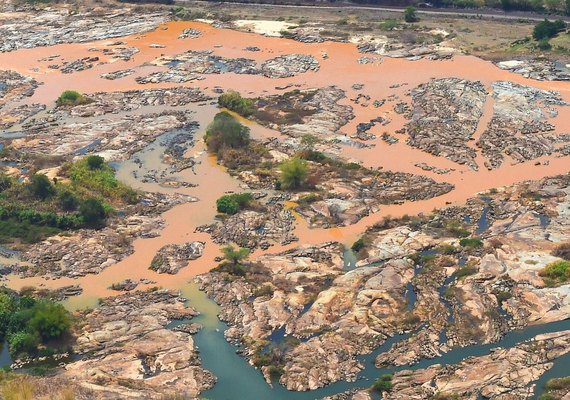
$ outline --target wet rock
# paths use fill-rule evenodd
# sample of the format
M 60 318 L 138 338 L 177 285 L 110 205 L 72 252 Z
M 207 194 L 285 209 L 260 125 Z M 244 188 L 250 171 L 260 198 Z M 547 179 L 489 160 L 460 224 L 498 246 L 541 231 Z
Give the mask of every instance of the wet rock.
M 455 78 L 445 78 L 431 81 L 416 88 L 412 91 L 412 105 L 411 120 L 406 127 L 409 137 L 406 143 L 435 155 L 444 157 L 461 164 L 466 164 L 471 168 L 477 170 L 479 166 L 475 163 L 476 153 L 475 149 L 468 145 L 468 141 L 473 137 L 483 112 L 486 95 L 486 90 L 480 82 L 462 80 Z
M 134 290 L 138 286 L 139 282 L 129 279 L 127 279 L 117 283 L 113 283 L 110 287 L 110 289 L 117 291 L 122 291 L 126 292 Z
M 124 69 L 126 70 L 121 70 L 103 74 L 100 76 L 105 79 L 112 80 L 120 79 L 133 74 L 135 71 L 132 69 Z
M 184 29 L 180 35 L 177 37 L 180 39 L 185 39 L 189 38 L 193 39 L 197 38 L 201 36 L 201 32 L 198 30 L 190 28 L 186 29 Z
M 297 54 L 287 54 L 289 55 L 280 56 L 266 61 L 260 65 L 261 72 L 264 76 L 272 78 L 282 78 L 291 77 L 309 71 L 319 71 L 320 66 L 317 60 L 313 57 L 309 55 Z
M 150 290 L 145 292 L 138 291 L 102 300 L 100 306 L 95 310 L 82 312 L 80 316 L 83 323 L 78 333 L 74 351 L 84 356 L 80 360 L 67 364 L 62 376 L 85 386 L 102 395 L 123 397 L 152 398 L 174 395 L 184 395 L 195 398 L 203 391 L 213 386 L 215 379 L 213 375 L 201 367 L 198 352 L 190 335 L 185 332 L 166 329 L 167 324 L 175 319 L 190 318 L 198 314 L 195 310 L 184 305 L 184 300 L 178 294 L 164 290 Z
M 172 244 L 164 246 L 160 249 L 151 261 L 150 269 L 160 273 L 176 274 L 181 269 L 187 266 L 189 261 L 194 260 L 202 256 L 205 244 L 204 242 L 191 242 L 181 245 Z
M 558 65 L 558 64 L 552 61 L 544 59 L 534 59 L 532 60 L 516 60 L 502 61 L 497 63 L 498 67 L 521 75 L 527 78 L 538 80 L 557 81 L 565 81 L 570 80 L 570 71 L 567 66 Z

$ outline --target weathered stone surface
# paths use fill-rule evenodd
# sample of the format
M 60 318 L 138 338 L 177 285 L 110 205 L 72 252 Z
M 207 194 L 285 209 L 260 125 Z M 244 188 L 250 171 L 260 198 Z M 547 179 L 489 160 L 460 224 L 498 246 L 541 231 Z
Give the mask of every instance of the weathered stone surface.
M 202 256 L 204 250 L 205 244 L 204 242 L 191 242 L 180 245 L 170 244 L 165 246 L 160 249 L 151 261 L 150 269 L 161 273 L 176 274 L 181 269 L 188 265 L 189 261 L 194 260 Z
M 98 309 L 83 312 L 81 316 L 82 325 L 78 333 L 74 351 L 83 355 L 82 359 L 66 365 L 63 377 L 76 381 L 80 385 L 107 396 L 132 397 L 148 399 L 168 395 L 185 395 L 191 397 L 198 397 L 199 393 L 211 387 L 215 381 L 213 375 L 201 367 L 199 357 L 191 336 L 181 330 L 174 331 L 166 328 L 167 324 L 174 319 L 190 318 L 198 314 L 193 309 L 184 305 L 184 301 L 178 294 L 164 290 L 142 292 L 138 291 L 103 300 Z

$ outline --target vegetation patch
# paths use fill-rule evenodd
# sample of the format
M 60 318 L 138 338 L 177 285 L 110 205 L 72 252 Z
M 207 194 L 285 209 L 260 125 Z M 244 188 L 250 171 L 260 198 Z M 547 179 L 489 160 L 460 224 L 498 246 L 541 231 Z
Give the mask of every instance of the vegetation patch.
M 91 101 L 86 97 L 82 94 L 76 91 L 70 90 L 66 90 L 60 95 L 56 101 L 57 106 L 74 106 L 91 103 Z
M 377 379 L 373 385 L 373 390 L 374 390 L 379 393 L 390 392 L 392 388 L 392 379 L 393 375 L 391 374 L 385 374 L 383 375 Z
M 242 193 L 238 194 L 225 195 L 219 198 L 216 202 L 217 211 L 223 213 L 232 215 L 247 207 L 254 199 L 251 193 Z
M 570 279 L 570 261 L 564 260 L 558 260 L 560 261 L 555 261 L 545 266 L 538 274 L 544 279 L 545 283 L 549 286 L 554 286 L 565 283 Z
M 0 340 L 6 340 L 9 346 L 9 351 L 13 357 L 19 357 L 27 355 L 35 357 L 64 349 L 66 345 L 66 340 L 69 335 L 72 324 L 72 319 L 70 314 L 62 305 L 46 299 L 37 300 L 26 296 L 20 296 L 6 289 L 1 289 L 0 294 Z
M 459 241 L 460 246 L 467 248 L 478 248 L 483 246 L 483 243 L 481 239 L 475 238 L 464 238 Z
M 238 92 L 234 91 L 229 91 L 219 96 L 218 100 L 218 104 L 222 107 L 226 108 L 239 114 L 245 117 L 252 115 L 255 111 L 254 103 L 252 99 L 243 98 Z

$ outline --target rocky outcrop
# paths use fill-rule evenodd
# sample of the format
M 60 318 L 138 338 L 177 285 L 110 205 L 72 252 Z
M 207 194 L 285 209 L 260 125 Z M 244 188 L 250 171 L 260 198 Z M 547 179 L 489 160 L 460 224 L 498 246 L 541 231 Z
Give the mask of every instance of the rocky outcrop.
M 447 158 L 460 164 L 466 164 L 475 171 L 478 167 L 475 162 L 476 150 L 467 144 L 477 129 L 479 121 L 483 113 L 483 108 L 487 93 L 484 85 L 480 82 L 463 80 L 455 78 L 433 80 L 412 90 L 412 103 L 411 120 L 406 126 L 406 131 L 409 137 L 407 143 L 412 146 L 419 148 L 429 153 Z
M 542 90 L 505 81 L 493 83 L 494 114 L 487 128 L 482 134 L 476 145 L 481 148 L 483 154 L 488 160 L 486 164 L 487 168 L 491 169 L 500 167 L 507 156 L 516 163 L 531 160 L 554 153 L 559 143 L 570 143 L 570 138 L 554 133 L 554 126 L 548 121 L 558 114 L 559 107 L 567 106 L 558 93 Z
M 166 327 L 173 320 L 193 317 L 198 313 L 190 307 L 184 306 L 184 301 L 178 294 L 164 290 L 151 290 L 143 292 L 138 291 L 103 300 L 97 309 L 81 313 L 82 324 L 78 331 L 74 352 L 83 356 L 80 360 L 67 364 L 62 376 L 103 396 L 130 397 L 145 399 L 159 398 L 163 396 L 183 395 L 194 398 L 214 384 L 215 380 L 212 374 L 201 367 L 198 353 L 190 334 L 180 330 L 171 330 Z
M 539 335 L 533 339 L 509 349 L 496 349 L 486 356 L 469 358 L 457 364 L 447 366 L 435 365 L 428 368 L 411 371 L 404 371 L 396 373 L 392 379 L 392 390 L 384 397 L 388 399 L 407 399 L 411 398 L 424 399 L 432 398 L 436 394 L 452 396 L 468 399 L 475 399 L 480 397 L 502 399 L 528 399 L 532 394 L 532 384 L 552 366 L 552 361 L 570 351 L 570 330 Z
M 188 265 L 189 261 L 194 260 L 202 256 L 204 250 L 205 244 L 204 242 L 191 242 L 180 245 L 170 244 L 161 248 L 154 257 L 151 262 L 150 269 L 160 273 L 176 274 L 181 269 Z

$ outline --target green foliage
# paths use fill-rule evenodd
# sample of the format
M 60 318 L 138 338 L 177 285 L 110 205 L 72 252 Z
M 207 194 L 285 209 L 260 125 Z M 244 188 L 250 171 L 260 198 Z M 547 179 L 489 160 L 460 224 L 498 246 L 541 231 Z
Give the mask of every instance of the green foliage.
M 232 115 L 227 112 L 219 112 L 214 118 L 213 122 L 207 127 L 206 134 L 204 138 L 209 151 L 220 155 L 221 151 L 225 149 L 232 148 L 234 149 L 246 147 L 250 142 L 249 129 L 238 122 Z
M 235 91 L 229 91 L 219 96 L 218 101 L 219 105 L 246 117 L 252 115 L 255 111 L 254 102 L 250 99 L 241 97 L 240 93 Z
M 416 12 L 416 8 L 412 6 L 409 6 L 405 8 L 404 13 L 404 18 L 405 22 L 411 23 L 419 21 L 419 19 L 417 16 Z
M 30 179 L 29 188 L 33 196 L 39 199 L 43 200 L 51 196 L 56 192 L 48 177 L 44 174 L 34 174 Z
M 353 252 L 357 253 L 364 248 L 365 244 L 365 242 L 363 238 L 360 238 L 352 244 L 351 248 Z
M 475 238 L 462 238 L 459 243 L 462 247 L 471 248 L 475 248 L 482 247 L 483 243 L 481 239 Z
M 216 204 L 218 212 L 224 213 L 232 215 L 237 213 L 242 209 L 248 206 L 249 203 L 253 201 L 253 196 L 249 193 L 242 193 L 238 194 L 225 195 L 217 199 Z
M 281 174 L 280 177 L 281 188 L 286 189 L 295 189 L 299 188 L 304 185 L 307 179 L 308 173 L 308 166 L 306 161 L 298 157 L 294 157 L 282 163 L 280 167 Z
M 466 266 L 459 268 L 456 274 L 457 279 L 463 278 L 463 277 L 475 274 L 478 271 L 476 267 L 474 266 Z
M 539 40 L 537 44 L 538 49 L 545 51 L 550 50 L 552 47 L 552 45 L 550 44 L 548 39 L 544 38 L 544 39 Z
M 557 378 L 551 379 L 545 384 L 545 388 L 548 390 L 563 390 L 570 389 L 570 377 L 565 377 L 563 378 Z
M 555 36 L 566 28 L 565 21 L 559 20 L 553 22 L 546 19 L 545 20 L 536 24 L 533 30 L 533 38 L 538 41 L 545 39 L 549 39 Z
M 96 155 L 91 155 L 86 158 L 87 166 L 92 170 L 101 169 L 105 163 L 105 161 L 103 157 Z
M 551 263 L 545 266 L 539 273 L 541 277 L 545 278 L 545 282 L 550 286 L 564 283 L 570 280 L 570 261 L 564 260 L 559 260 Z
M 250 250 L 246 248 L 236 248 L 231 245 L 229 245 L 222 248 L 222 252 L 224 259 L 236 266 L 238 265 L 249 256 Z
M 392 379 L 393 375 L 391 374 L 385 374 L 378 378 L 373 385 L 373 389 L 377 392 L 379 393 L 390 392 L 392 388 Z
M 0 192 L 3 192 L 11 187 L 14 183 L 14 179 L 4 174 L 0 174 Z
M 96 198 L 88 198 L 81 204 L 80 209 L 80 214 L 82 218 L 84 223 L 87 227 L 94 228 L 98 228 L 103 226 L 106 218 L 106 212 L 104 207 L 101 201 Z
M 88 99 L 80 93 L 76 91 L 70 90 L 65 90 L 59 97 L 55 103 L 59 106 L 66 106 L 70 105 L 72 106 L 76 105 L 85 104 L 88 102 Z
M 11 335 L 8 340 L 9 349 L 12 354 L 20 354 L 25 353 L 29 354 L 33 352 L 37 347 L 39 343 L 38 337 L 32 333 L 23 331 L 19 331 Z
M 69 169 L 69 177 L 74 188 L 83 192 L 90 192 L 92 196 L 113 200 L 120 200 L 129 203 L 136 203 L 138 200 L 138 194 L 132 189 L 126 185 L 118 181 L 112 168 L 106 164 L 99 164 L 99 161 L 91 161 L 91 156 L 80 160 L 73 164 Z M 91 168 L 94 162 L 97 168 Z
M 20 296 L 7 289 L 0 289 L 0 340 L 7 340 L 10 352 L 15 356 L 25 353 L 32 355 L 48 355 L 58 350 L 54 349 L 40 352 L 38 346 L 44 347 L 48 341 L 59 340 L 70 331 L 72 320 L 69 312 L 60 304 L 47 300 L 36 300 L 30 297 Z
M 272 296 L 274 291 L 273 287 L 269 284 L 265 284 L 260 286 L 254 291 L 254 295 L 255 297 Z
M 379 24 L 379 29 L 386 31 L 391 31 L 400 27 L 401 25 L 400 21 L 396 19 L 388 19 Z
M 74 193 L 69 190 L 62 190 L 58 195 L 58 201 L 61 208 L 65 211 L 72 211 L 76 210 L 79 205 L 79 201 L 77 197 Z
M 319 143 L 319 139 L 314 135 L 310 134 L 307 134 L 303 135 L 300 142 L 303 147 L 307 150 L 313 150 L 314 146 L 318 143 Z

